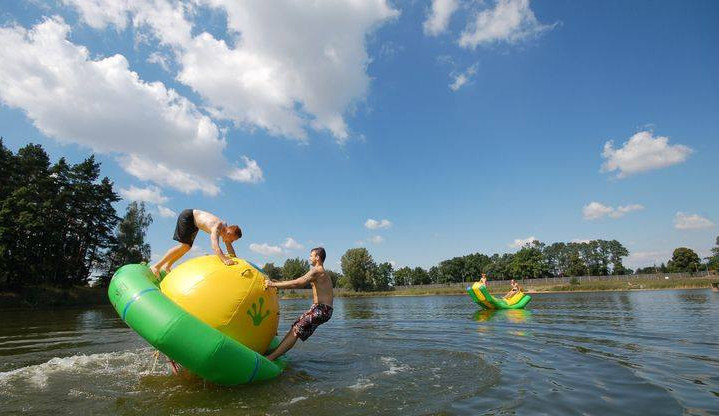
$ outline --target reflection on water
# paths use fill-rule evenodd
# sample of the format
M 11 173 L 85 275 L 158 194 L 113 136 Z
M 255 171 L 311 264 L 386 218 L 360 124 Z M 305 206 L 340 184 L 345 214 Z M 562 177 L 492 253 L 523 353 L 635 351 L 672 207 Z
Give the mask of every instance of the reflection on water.
M 45 311 L 0 311 L 0 413 L 26 413 L 55 415 L 59 413 L 182 414 L 190 413 L 331 415 L 376 414 L 598 414 L 719 414 L 719 293 L 695 290 L 677 291 L 535 294 L 529 309 L 490 311 L 479 310 L 467 296 L 448 296 L 336 299 L 333 318 L 304 343 L 299 343 L 290 354 L 290 366 L 283 376 L 265 383 L 230 388 L 214 386 L 194 377 L 180 378 L 170 375 L 162 358 L 155 363 L 154 351 L 123 324 L 111 308 Z M 280 333 L 284 333 L 297 316 L 310 306 L 306 300 L 282 301 Z
M 495 310 L 483 309 L 474 313 L 473 318 L 476 321 L 481 322 L 485 322 L 493 320 L 500 321 L 504 321 L 514 323 L 524 323 L 531 319 L 532 313 L 530 310 L 524 309 L 502 310 Z

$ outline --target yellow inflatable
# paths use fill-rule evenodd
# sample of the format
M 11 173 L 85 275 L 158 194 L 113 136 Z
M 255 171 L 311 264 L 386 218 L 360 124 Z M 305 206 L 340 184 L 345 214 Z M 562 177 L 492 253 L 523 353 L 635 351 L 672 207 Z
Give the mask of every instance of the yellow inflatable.
M 190 314 L 261 354 L 265 352 L 277 331 L 279 319 L 279 303 L 276 289 L 264 289 L 264 275 L 252 264 L 242 259 L 234 258 L 235 264 L 231 266 L 224 265 L 215 254 L 191 259 L 173 269 L 160 284 L 160 291 Z

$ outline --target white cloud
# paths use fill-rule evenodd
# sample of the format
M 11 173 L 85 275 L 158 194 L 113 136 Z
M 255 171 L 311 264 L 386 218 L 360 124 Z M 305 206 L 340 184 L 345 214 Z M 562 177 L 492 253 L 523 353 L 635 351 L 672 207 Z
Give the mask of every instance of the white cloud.
M 453 91 L 457 91 L 471 80 L 471 78 L 476 72 L 477 68 L 477 64 L 474 64 L 465 71 L 457 74 L 458 73 L 449 74 L 453 78 L 453 82 L 448 87 Z
M 374 230 L 377 229 L 386 229 L 391 227 L 392 226 L 392 222 L 386 219 L 379 220 L 375 220 L 370 218 L 371 219 L 367 219 L 364 225 L 366 228 Z
M 700 229 L 711 228 L 715 226 L 715 225 L 712 221 L 697 214 L 692 214 L 692 215 L 681 212 L 677 212 L 675 218 L 675 228 L 683 230 L 694 229 Z
M 299 243 L 291 237 L 287 237 L 285 241 L 282 245 L 285 248 L 289 250 L 299 250 L 304 248 L 304 245 L 303 245 Z
M 575 238 L 570 241 L 572 243 L 587 243 L 591 241 L 592 240 L 588 239 Z
M 432 6 L 423 25 L 425 35 L 436 36 L 446 31 L 452 14 L 458 9 L 460 3 L 456 0 L 432 0 Z
M 630 212 L 643 210 L 644 206 L 637 204 L 632 204 L 624 206 L 619 206 L 616 208 L 599 203 L 600 202 L 593 201 L 583 207 L 582 211 L 584 219 L 589 220 L 593 220 L 608 216 L 612 218 L 620 218 Z
M 175 188 L 187 193 L 197 191 L 213 196 L 219 192 L 217 172 L 231 171 L 230 163 L 221 155 L 227 143 L 219 136 L 219 128 L 191 102 L 160 82 L 143 82 L 137 73 L 130 70 L 128 61 L 120 54 L 93 59 L 85 47 L 74 44 L 67 39 L 70 28 L 61 18 L 56 17 L 41 22 L 30 30 L 17 26 L 0 28 L 0 63 L 0 100 L 8 106 L 21 109 L 40 131 L 58 141 L 86 146 L 97 152 L 116 155 L 126 171 L 140 179 Z M 105 21 L 122 22 L 117 16 L 103 20 L 95 15 L 93 22 Z
M 105 10 L 91 5 L 95 3 L 112 4 L 115 0 L 65 0 L 76 6 L 88 24 L 100 29 L 111 23 L 121 28 L 128 24 L 128 14 L 135 27 L 147 27 L 163 44 L 172 48 L 180 68 L 176 79 L 189 86 L 203 98 L 215 117 L 232 120 L 236 125 L 263 128 L 272 134 L 305 140 L 308 129 L 329 131 L 339 142 L 348 139 L 350 133 L 343 115 L 366 96 L 370 81 L 366 71 L 370 59 L 365 49 L 365 40 L 369 34 L 384 23 L 397 17 L 400 13 L 383 0 L 316 2 L 299 2 L 292 0 L 265 1 L 203 0 L 175 3 L 159 0 L 149 3 L 126 1 Z M 196 26 L 191 19 L 197 7 L 206 7 L 226 14 L 229 44 Z
M 168 198 L 163 195 L 161 189 L 153 186 L 143 188 L 139 188 L 132 185 L 128 189 L 122 188 L 119 189 L 119 194 L 124 198 L 133 201 L 142 201 L 157 204 L 162 204 L 167 202 Z
M 157 64 L 166 72 L 170 72 L 170 60 L 171 58 L 157 51 L 150 54 L 147 60 L 148 63 L 152 63 Z
M 178 214 L 174 211 L 168 208 L 161 205 L 157 206 L 159 214 L 162 217 L 169 218 L 173 218 L 178 216 Z
M 368 238 L 367 241 L 372 243 L 375 244 L 379 244 L 385 241 L 383 237 L 379 235 L 375 235 Z
M 512 243 L 508 244 L 508 247 L 513 248 L 521 248 L 528 244 L 530 244 L 534 241 L 538 240 L 536 237 L 532 236 L 522 239 L 515 239 Z
M 460 36 L 459 43 L 461 47 L 473 49 L 480 45 L 502 42 L 515 43 L 552 29 L 555 25 L 544 25 L 539 23 L 531 9 L 528 0 L 497 0 L 494 8 L 481 11 L 475 14 L 474 19 L 469 23 Z
M 277 246 L 273 246 L 266 243 L 259 244 L 253 243 L 249 245 L 250 250 L 256 253 L 266 256 L 270 256 L 279 255 L 283 253 L 282 247 Z
M 621 148 L 615 149 L 611 140 L 605 143 L 602 155 L 605 160 L 600 171 L 605 172 L 618 171 L 616 178 L 623 178 L 633 174 L 666 167 L 684 162 L 694 150 L 684 145 L 669 145 L 669 137 L 654 137 L 650 131 L 645 131 L 634 134 Z
M 241 156 L 246 166 L 242 168 L 237 168 L 230 172 L 229 177 L 237 181 L 247 183 L 256 183 L 260 182 L 264 180 L 263 173 L 256 161 L 252 160 L 245 156 Z
M 366 244 L 367 243 L 363 240 L 358 240 L 356 241 L 355 242 L 355 246 L 365 246 Z

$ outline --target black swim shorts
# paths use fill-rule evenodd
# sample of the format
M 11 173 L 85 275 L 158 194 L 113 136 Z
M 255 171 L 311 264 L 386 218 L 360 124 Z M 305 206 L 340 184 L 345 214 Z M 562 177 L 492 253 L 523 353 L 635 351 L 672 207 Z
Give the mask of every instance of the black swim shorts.
M 184 209 L 178 217 L 176 228 L 174 234 L 173 239 L 179 242 L 192 246 L 195 238 L 199 229 L 195 224 L 193 212 L 193 209 Z

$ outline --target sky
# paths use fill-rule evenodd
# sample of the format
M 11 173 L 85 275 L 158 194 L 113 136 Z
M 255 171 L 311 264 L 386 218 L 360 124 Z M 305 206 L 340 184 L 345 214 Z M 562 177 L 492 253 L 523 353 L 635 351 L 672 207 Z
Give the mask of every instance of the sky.
M 719 1 L 449 0 L 403 1 L 191 0 L 30 0 L 0 4 L 0 134 L 13 152 L 31 142 L 43 145 L 54 161 L 62 157 L 77 163 L 93 153 L 123 199 L 115 205 L 121 216 L 130 200 L 145 201 L 154 219 L 147 233 L 155 260 L 176 243 L 172 240 L 177 214 L 186 208 L 203 209 L 241 227 L 244 235 L 234 246 L 239 256 L 260 264 L 307 256 L 309 249 L 322 244 L 328 252 L 327 266 L 339 270 L 339 258 L 349 248 L 366 246 L 377 262 L 427 267 L 460 254 L 512 252 L 535 238 L 547 243 L 616 238 L 632 252 L 625 264 L 633 268 L 667 261 L 675 247 L 687 246 L 706 257 L 719 233 L 719 177 L 716 173 L 719 137 Z M 209 253 L 209 237 L 200 234 L 191 255 Z

